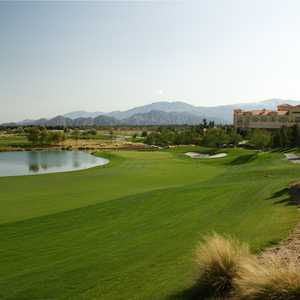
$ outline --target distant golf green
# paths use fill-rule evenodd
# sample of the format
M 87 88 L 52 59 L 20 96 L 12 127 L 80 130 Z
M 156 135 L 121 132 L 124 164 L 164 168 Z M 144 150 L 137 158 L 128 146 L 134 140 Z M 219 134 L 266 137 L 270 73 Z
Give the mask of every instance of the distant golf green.
M 110 164 L 83 171 L 22 177 L 0 177 L 0 299 L 36 300 L 47 299 L 161 300 L 186 299 L 179 293 L 192 284 L 194 273 L 193 252 L 202 235 L 212 231 L 231 234 L 250 243 L 254 251 L 285 238 L 297 221 L 298 215 L 296 208 L 289 204 L 286 188 L 289 182 L 299 178 L 300 166 L 284 161 L 282 153 L 259 153 L 252 151 L 230 149 L 226 158 L 201 160 L 185 157 L 182 152 L 197 148 L 154 152 L 130 152 L 100 153 L 98 155 L 110 159 Z

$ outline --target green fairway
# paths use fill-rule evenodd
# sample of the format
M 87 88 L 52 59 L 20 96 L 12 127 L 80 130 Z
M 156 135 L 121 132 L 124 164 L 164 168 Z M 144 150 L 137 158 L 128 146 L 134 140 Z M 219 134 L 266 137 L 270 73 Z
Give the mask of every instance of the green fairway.
M 186 157 L 180 152 L 188 149 L 155 152 L 120 152 L 100 154 L 112 160 L 105 166 L 76 172 L 19 177 L 0 177 L 0 299 L 38 300 L 43 299 L 166 300 L 182 299 L 189 300 L 178 294 L 192 283 L 194 273 L 192 255 L 195 247 L 202 235 L 213 230 L 222 233 L 229 233 L 249 242 L 254 250 L 258 250 L 285 237 L 290 229 L 296 224 L 298 217 L 296 208 L 288 204 L 288 197 L 284 189 L 290 181 L 297 179 L 300 173 L 300 166 L 285 161 L 281 153 L 258 153 L 246 150 L 228 150 L 228 157 L 214 160 L 199 160 Z

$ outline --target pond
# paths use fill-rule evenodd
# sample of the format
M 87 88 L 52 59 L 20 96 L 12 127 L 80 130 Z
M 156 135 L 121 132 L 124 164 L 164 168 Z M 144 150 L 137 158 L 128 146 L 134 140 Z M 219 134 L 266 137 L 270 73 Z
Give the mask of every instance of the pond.
M 0 176 L 10 176 L 29 175 L 50 173 L 72 171 L 85 169 L 106 164 L 109 162 L 106 159 L 94 156 L 86 152 L 80 151 L 60 151 L 48 150 L 46 151 L 32 151 L 10 152 L 0 152 Z

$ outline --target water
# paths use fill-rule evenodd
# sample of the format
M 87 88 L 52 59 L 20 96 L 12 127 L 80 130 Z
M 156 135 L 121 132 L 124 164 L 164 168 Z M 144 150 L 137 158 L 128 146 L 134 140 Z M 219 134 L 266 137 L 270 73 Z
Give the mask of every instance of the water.
M 29 175 L 50 173 L 71 171 L 89 168 L 106 164 L 108 160 L 94 156 L 88 153 L 80 151 L 55 151 L 35 151 L 13 152 L 0 152 L 0 176 L 8 176 Z

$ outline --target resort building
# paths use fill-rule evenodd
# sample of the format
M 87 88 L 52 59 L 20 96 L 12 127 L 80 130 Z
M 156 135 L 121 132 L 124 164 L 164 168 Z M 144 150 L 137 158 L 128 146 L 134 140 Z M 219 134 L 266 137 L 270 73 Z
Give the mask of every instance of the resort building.
M 234 125 L 236 129 L 240 129 L 245 130 L 253 128 L 270 129 L 275 129 L 283 127 L 283 126 L 290 127 L 298 123 L 300 124 L 300 105 L 294 106 L 286 104 L 277 106 L 277 111 L 263 109 L 261 110 L 255 110 L 247 111 L 239 109 L 234 109 Z

